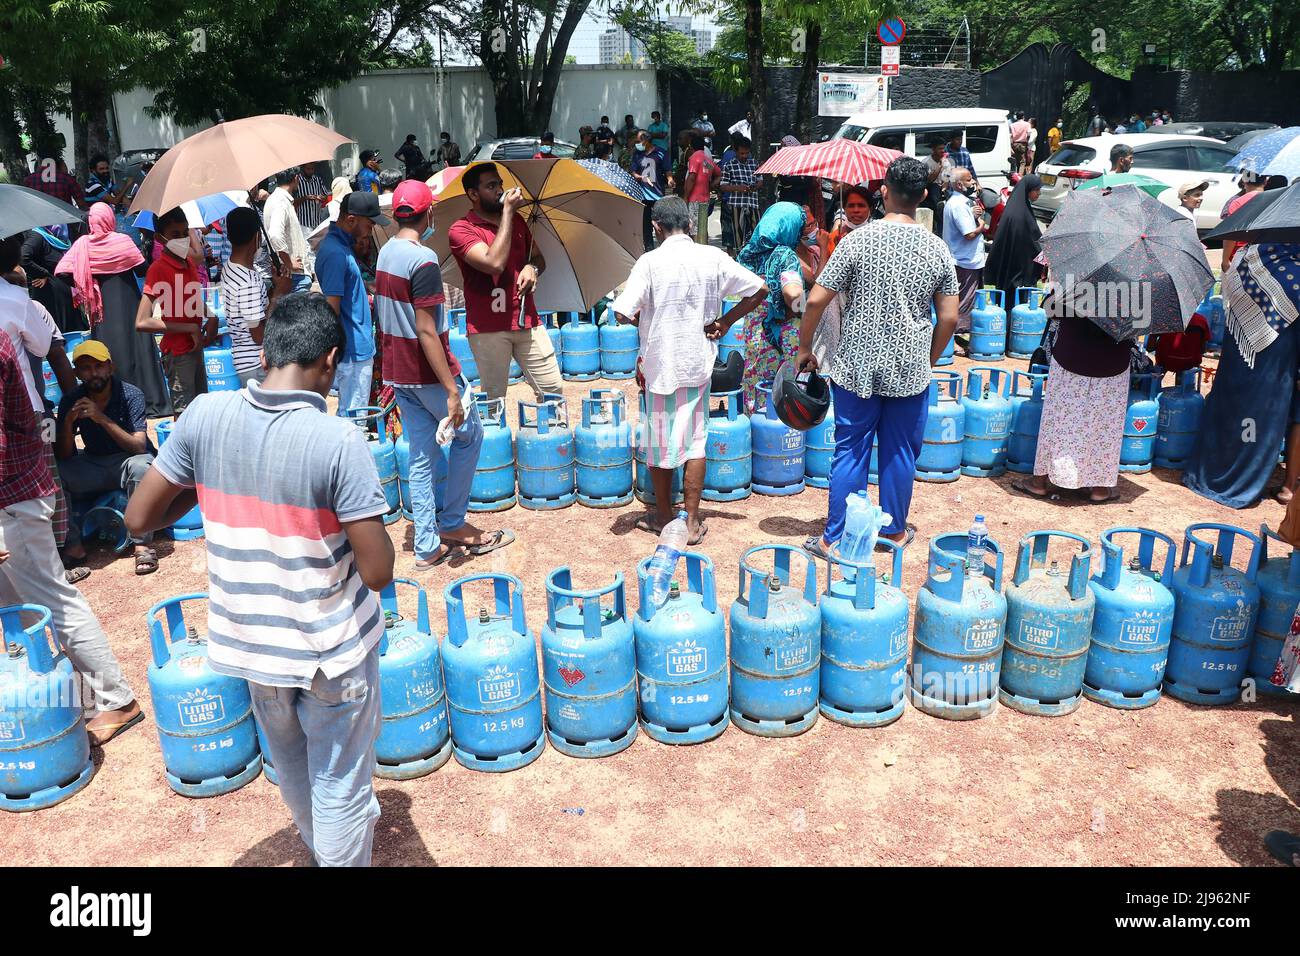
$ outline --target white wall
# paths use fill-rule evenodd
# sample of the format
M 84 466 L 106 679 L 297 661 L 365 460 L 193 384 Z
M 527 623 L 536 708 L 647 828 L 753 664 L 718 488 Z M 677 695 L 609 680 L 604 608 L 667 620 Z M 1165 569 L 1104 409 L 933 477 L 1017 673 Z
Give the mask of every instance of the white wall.
M 410 132 L 427 154 L 437 146 L 439 133 L 446 128 L 466 155 L 476 142 L 496 136 L 496 123 L 490 83 L 486 71 L 478 67 L 448 67 L 444 70 L 378 70 L 321 94 L 326 113 L 319 121 L 358 141 L 350 156 L 344 150 L 339 156 L 345 173 L 355 173 L 357 153 L 369 147 L 379 150 L 385 166 L 399 166 L 392 154 Z M 632 113 L 639 124 L 648 125 L 651 110 L 665 108 L 656 101 L 656 72 L 650 67 L 566 65 L 562 73 L 550 126 L 559 139 L 576 141 L 579 126 L 596 124 L 603 113 L 616 128 L 625 114 Z M 173 145 L 202 127 L 181 127 L 167 119 L 153 119 L 144 111 L 153 99 L 148 90 L 136 89 L 114 97 L 123 150 Z M 64 116 L 57 123 L 71 145 L 71 125 Z

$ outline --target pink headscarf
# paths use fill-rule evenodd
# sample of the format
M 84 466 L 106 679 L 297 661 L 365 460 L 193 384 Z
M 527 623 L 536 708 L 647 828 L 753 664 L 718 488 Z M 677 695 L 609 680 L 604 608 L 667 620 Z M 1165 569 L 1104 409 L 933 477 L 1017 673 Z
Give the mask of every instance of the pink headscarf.
M 112 208 L 103 202 L 92 205 L 89 215 L 89 235 L 78 238 L 60 260 L 55 270 L 57 274 L 71 273 L 75 285 L 74 304 L 82 306 L 86 311 L 93 326 L 103 320 L 103 307 L 101 295 L 93 276 L 116 274 L 133 269 L 145 260 L 134 243 L 127 235 L 115 231 L 116 221 Z

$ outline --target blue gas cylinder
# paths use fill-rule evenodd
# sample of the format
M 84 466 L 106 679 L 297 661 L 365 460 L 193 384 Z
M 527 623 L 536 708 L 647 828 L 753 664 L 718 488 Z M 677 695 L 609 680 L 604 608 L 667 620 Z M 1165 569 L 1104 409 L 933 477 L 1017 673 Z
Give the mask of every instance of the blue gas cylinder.
M 512 575 L 487 573 L 460 578 L 446 588 L 444 594 L 449 633 L 441 651 L 455 758 L 465 767 L 479 771 L 502 772 L 524 767 L 538 758 L 546 745 L 535 639 L 526 627 L 521 581 Z M 464 594 L 465 586 L 482 582 L 492 582 L 492 599 L 467 615 Z
M 127 505 L 127 497 L 124 491 L 114 490 L 102 494 L 93 500 L 89 507 L 79 517 L 74 508 L 69 515 L 69 521 L 79 521 L 83 542 L 101 542 L 117 554 L 123 554 L 130 546 L 130 536 L 125 524 L 124 515 Z
M 805 433 L 789 427 L 778 417 L 772 400 L 770 382 L 757 387 L 757 407 L 751 419 L 752 449 L 752 489 L 760 494 L 783 496 L 803 492 L 805 485 Z
M 908 642 L 909 600 L 902 591 L 902 547 L 887 539 L 880 539 L 892 553 L 892 569 L 879 580 L 873 566 L 858 566 L 833 555 L 828 563 L 827 587 L 821 597 L 821 623 L 820 712 L 831 720 L 854 727 L 880 727 L 896 721 L 904 712 Z M 841 569 L 840 579 L 835 580 L 835 567 Z
M 209 667 L 207 638 L 192 621 L 187 621 L 187 608 L 192 614 L 195 607 L 191 602 L 207 601 L 207 594 L 198 593 L 179 596 L 156 604 L 147 614 L 153 658 L 148 670 L 148 681 L 168 784 L 177 792 L 188 797 L 211 797 L 239 789 L 259 774 L 262 764 L 253 718 L 249 684 L 243 679 L 218 674 Z
M 934 365 L 941 367 L 953 364 L 955 351 L 954 336 L 949 336 L 939 359 Z M 931 323 L 932 327 L 937 326 L 937 317 L 933 305 L 931 305 Z
M 575 454 L 573 434 L 568 425 L 567 405 L 562 395 L 546 393 L 540 403 L 518 402 L 519 428 L 516 447 L 519 504 L 530 510 L 551 510 L 571 506 L 576 499 Z
M 1031 366 L 1029 371 L 1015 370 L 1010 398 L 1012 422 L 1007 445 L 1006 467 L 1011 471 L 1024 474 L 1033 474 L 1048 369 L 1042 366 Z
M 476 393 L 474 397 L 475 406 L 483 429 L 483 439 L 471 488 L 468 510 L 472 512 L 490 512 L 507 510 L 517 504 L 516 483 L 516 459 L 514 441 L 506 416 L 504 399 L 488 399 L 484 393 Z
M 345 416 L 362 429 L 378 472 L 381 487 L 389 509 L 384 517 L 384 524 L 392 524 L 401 517 L 402 505 L 400 481 L 395 448 L 387 433 L 386 418 L 391 408 L 385 409 L 375 406 L 364 406 L 345 410 Z
M 817 598 L 816 567 L 810 554 L 785 545 L 768 544 L 751 547 L 740 557 L 739 594 L 730 607 L 731 721 L 748 733 L 770 737 L 792 737 L 811 728 L 817 721 L 821 651 L 821 621 Z M 793 585 L 791 557 L 798 556 L 805 564 L 803 588 Z M 772 553 L 773 571 L 760 570 L 754 563 L 758 555 Z
M 1201 392 L 1202 370 L 1198 367 L 1178 373 L 1175 384 L 1160 392 L 1158 399 L 1157 431 L 1154 450 L 1154 464 L 1161 467 L 1182 470 L 1198 442 L 1205 399 Z
M 241 387 L 239 379 L 233 363 L 233 354 L 230 348 L 209 347 L 204 350 L 204 365 L 208 392 L 231 391 L 238 391 Z
M 667 599 L 659 609 L 652 606 L 648 570 L 651 557 L 638 563 L 639 608 L 633 624 L 640 695 L 640 724 L 649 737 L 666 744 L 694 744 L 711 740 L 724 733 L 728 720 L 729 685 L 725 621 L 717 606 L 713 564 L 706 555 L 684 551 L 680 557 L 685 568 L 685 590 L 676 579 L 671 583 Z
M 83 720 L 79 679 L 57 640 L 51 622 L 51 610 L 37 605 L 23 604 L 0 608 L 4 643 L 0 655 L 0 810 L 16 812 L 44 809 L 67 799 L 88 785 L 94 773 L 88 734 Z
M 601 357 L 600 344 L 600 334 L 595 319 L 595 309 L 590 312 L 575 312 L 569 322 L 561 328 L 562 350 L 561 372 L 564 379 L 572 381 L 586 381 L 599 378 Z
M 1260 567 L 1256 581 L 1261 594 L 1252 652 L 1247 667 L 1247 675 L 1253 679 L 1258 693 L 1292 695 L 1271 681 L 1297 608 L 1300 604 L 1300 549 L 1290 548 L 1269 559 L 1267 547 L 1270 537 L 1287 549 L 1286 543 L 1264 523 L 1260 526 Z
M 724 362 L 734 352 L 745 353 L 744 330 L 744 319 L 740 318 L 730 326 L 719 341 L 718 359 Z M 725 298 L 722 303 L 722 315 L 738 304 L 739 300 L 734 298 Z
M 1012 417 L 1009 395 L 1011 376 L 1005 369 L 975 366 L 968 368 L 966 394 L 962 401 L 965 411 L 964 435 L 961 473 L 968 476 L 981 477 L 995 477 L 1005 472 Z
M 1221 294 L 1217 294 L 1214 287 L 1207 294 L 1201 305 L 1197 309 L 1206 319 L 1209 330 L 1209 336 L 1207 344 L 1207 351 L 1217 355 L 1221 350 L 1226 330 L 1226 315 Z
M 629 379 L 635 377 L 639 346 L 639 329 L 635 325 L 619 323 L 613 310 L 606 308 L 604 322 L 599 327 L 598 339 L 599 343 L 601 372 L 605 379 Z
M 633 501 L 633 442 L 632 427 L 627 418 L 625 397 L 619 390 L 595 388 L 583 399 L 581 423 L 574 433 L 577 499 L 581 504 L 595 508 L 619 507 Z
M 385 629 L 380 641 L 378 662 L 382 714 L 380 732 L 375 744 L 376 762 L 375 776 L 386 779 L 412 779 L 426 775 L 444 765 L 452 754 L 438 640 L 431 632 L 426 591 L 417 582 L 397 577 L 381 591 L 380 602 L 384 615 Z M 416 597 L 416 616 L 414 620 L 403 617 L 398 608 L 397 586 L 414 590 Z
M 987 547 L 994 561 L 977 568 L 966 568 L 966 534 L 950 533 L 931 539 L 927 580 L 917 596 L 908 692 L 912 705 L 929 715 L 952 720 L 977 719 L 991 714 L 996 705 L 1007 611 L 1006 598 L 1000 593 L 1004 554 L 996 542 L 988 538 Z
M 449 336 L 448 341 L 451 351 L 457 360 L 466 379 L 472 384 L 479 385 L 480 379 L 478 367 L 469 343 L 466 312 L 465 308 L 453 308 L 448 311 Z
M 1108 529 L 1101 536 L 1102 566 L 1089 583 L 1096 601 L 1091 643 L 1085 671 L 1083 692 L 1090 700 L 1119 709 L 1141 709 L 1155 704 L 1160 698 L 1175 610 L 1175 598 L 1166 585 L 1172 574 L 1176 548 L 1172 538 L 1146 528 L 1119 527 Z M 1119 538 L 1136 535 L 1138 549 L 1126 567 Z M 1158 570 L 1154 552 L 1157 540 L 1165 545 L 1163 566 Z
M 1092 549 L 1087 539 L 1069 532 L 1048 530 L 1031 532 L 1020 541 L 1013 583 L 1006 590 L 1007 612 L 1004 649 L 1000 673 L 999 701 L 1015 710 L 1037 716 L 1063 716 L 1076 710 L 1081 703 L 1085 668 L 1094 618 L 1095 598 L 1087 583 Z M 1053 542 L 1072 542 L 1068 574 L 1061 571 L 1057 560 L 1050 560 L 1049 548 Z
M 1007 353 L 1011 358 L 1028 359 L 1037 348 L 1047 327 L 1048 318 L 1042 304 L 1046 293 L 1041 289 L 1034 287 L 1020 287 L 1015 290 L 1015 302 L 1010 315 L 1007 348 Z
M 623 574 L 616 571 L 612 583 L 592 589 L 576 589 L 569 567 L 559 567 L 546 576 L 547 624 L 541 635 L 547 733 L 553 747 L 573 757 L 605 757 L 626 750 L 637 736 L 637 693 L 635 644 L 631 625 L 627 618 Z
M 970 346 L 969 357 L 975 361 L 999 362 L 1004 360 L 1007 336 L 1007 320 L 1004 291 L 986 287 L 977 290 L 971 314 Z
M 45 400 L 57 410 L 62 397 L 62 392 L 49 361 L 42 361 L 42 372 L 43 378 L 42 387 Z M 70 363 L 72 353 L 78 345 L 88 337 L 88 332 L 63 332 L 63 348 Z
M 202 537 L 204 533 L 202 517 L 198 503 L 170 527 L 174 540 L 190 540 Z M 166 443 L 171 436 L 175 423 L 171 419 L 159 421 L 156 427 L 157 443 L 159 450 Z
M 398 476 L 399 492 L 402 517 L 408 520 L 413 520 L 413 506 L 410 489 L 410 443 L 404 429 L 393 442 L 395 462 Z
M 924 431 L 922 448 L 916 459 L 915 476 L 917 480 L 942 483 L 955 481 L 960 478 L 966 412 L 962 400 L 961 377 L 959 373 L 936 369 L 932 371 L 928 400 L 928 415 Z
M 1127 473 L 1145 473 L 1150 471 L 1154 457 L 1160 409 L 1158 399 L 1161 373 L 1135 373 L 1131 377 L 1123 440 L 1122 440 L 1119 471 Z
M 539 316 L 546 330 L 556 356 L 557 365 L 562 365 L 563 346 L 562 331 L 562 315 L 567 317 L 569 313 L 547 312 L 540 312 Z
M 1163 690 L 1182 701 L 1200 704 L 1233 703 L 1239 698 L 1250 654 L 1260 602 L 1260 590 L 1256 582 L 1261 556 L 1261 541 L 1257 536 L 1240 528 L 1216 523 L 1196 523 L 1186 529 L 1180 567 L 1172 575 L 1170 585 L 1177 601 Z M 1252 544 L 1245 572 L 1230 566 L 1234 545 L 1238 538 Z M 1206 532 L 1217 532 L 1217 546 L 1207 538 Z
M 710 501 L 735 501 L 750 497 L 752 476 L 752 442 L 750 417 L 744 413 L 743 390 L 711 394 L 707 436 L 705 477 L 701 498 Z
M 828 488 L 831 465 L 835 449 L 834 408 L 832 404 L 821 423 L 808 430 L 805 434 L 805 479 L 808 486 L 819 488 Z

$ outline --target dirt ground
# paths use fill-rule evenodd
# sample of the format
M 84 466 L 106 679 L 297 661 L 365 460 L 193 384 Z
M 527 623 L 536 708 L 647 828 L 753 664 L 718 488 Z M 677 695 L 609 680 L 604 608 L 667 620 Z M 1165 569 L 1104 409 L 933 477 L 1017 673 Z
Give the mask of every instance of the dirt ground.
M 1300 830 L 1300 706 L 1268 701 L 1219 709 L 1195 707 L 1167 698 L 1145 712 L 1122 712 L 1086 702 L 1074 715 L 1056 719 L 1028 717 L 1002 707 L 984 721 L 946 722 L 912 710 L 884 730 L 855 730 L 821 719 L 808 734 L 785 740 L 755 738 L 733 727 L 712 743 L 681 749 L 640 737 L 628 751 L 603 760 L 572 759 L 550 749 L 526 769 L 502 775 L 472 772 L 452 761 L 429 777 L 407 782 L 376 781 L 383 813 L 376 839 L 375 864 L 885 864 L 1268 865 L 1261 838 L 1270 829 Z M 89 788 L 58 807 L 34 814 L 0 816 L 0 842 L 11 865 L 304 865 L 308 858 L 275 787 L 261 777 L 237 792 L 205 801 L 180 797 L 165 784 L 155 727 L 148 721 L 108 745 Z M 1200 520 L 1276 527 L 1284 509 L 1270 500 L 1239 514 L 1185 490 L 1176 474 L 1157 469 L 1148 475 L 1120 477 L 1121 500 L 1100 506 L 1035 502 L 1009 492 L 1010 477 L 917 485 L 912 515 L 920 534 L 905 558 L 904 590 L 912 596 L 924 581 L 927 539 L 937 533 L 964 530 L 977 510 L 1008 554 L 1008 576 L 1018 538 L 1031 530 L 1058 527 L 1095 539 L 1110 525 L 1150 525 L 1181 541 L 1184 526 Z M 654 541 L 633 527 L 640 504 L 613 510 L 511 511 L 474 518 L 484 528 L 510 527 L 520 539 L 503 552 L 416 575 L 408 522 L 393 524 L 398 576 L 421 577 L 430 593 L 437 631 L 445 633 L 441 590 L 458 576 L 488 570 L 509 571 L 524 580 L 529 625 L 535 633 L 544 622 L 544 576 L 567 562 L 579 583 L 605 583 L 616 569 L 629 578 Z M 137 579 L 128 560 L 94 554 L 94 573 L 82 586 L 148 711 L 146 610 L 167 597 L 206 589 L 204 544 L 200 541 L 162 545 L 160 572 Z M 724 610 L 736 596 L 738 558 L 745 548 L 764 541 L 796 544 L 822 528 L 827 493 L 811 488 L 796 496 L 704 506 L 710 530 L 701 547 L 718 568 L 719 598 Z M 598 383 L 567 383 L 573 416 L 579 396 Z M 514 386 L 510 398 L 527 398 L 526 386 Z

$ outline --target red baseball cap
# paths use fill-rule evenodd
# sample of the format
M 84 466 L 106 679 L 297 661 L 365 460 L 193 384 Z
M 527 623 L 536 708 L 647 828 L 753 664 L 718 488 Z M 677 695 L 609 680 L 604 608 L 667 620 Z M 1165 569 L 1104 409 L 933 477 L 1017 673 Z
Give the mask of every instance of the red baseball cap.
M 408 179 L 399 184 L 393 195 L 392 205 L 393 215 L 405 218 L 417 216 L 428 210 L 433 203 L 433 193 L 426 183 L 417 179 Z

